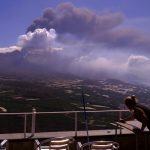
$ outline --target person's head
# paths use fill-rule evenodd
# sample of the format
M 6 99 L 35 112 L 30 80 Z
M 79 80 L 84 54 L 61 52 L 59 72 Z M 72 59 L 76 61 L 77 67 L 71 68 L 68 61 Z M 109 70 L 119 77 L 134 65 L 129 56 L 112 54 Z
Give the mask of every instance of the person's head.
M 131 96 L 127 96 L 129 97 L 126 97 L 125 102 L 126 107 L 127 106 L 129 110 L 133 110 L 133 109 L 136 105 L 136 97 Z

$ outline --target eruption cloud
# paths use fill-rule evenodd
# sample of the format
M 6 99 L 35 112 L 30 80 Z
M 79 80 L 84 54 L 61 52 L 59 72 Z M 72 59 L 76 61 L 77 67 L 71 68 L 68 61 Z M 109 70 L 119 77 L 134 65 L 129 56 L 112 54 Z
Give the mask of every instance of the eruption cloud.
M 125 19 L 125 16 L 120 12 L 102 12 L 98 14 L 97 14 L 90 10 L 86 8 L 78 8 L 73 5 L 70 3 L 64 3 L 59 5 L 55 8 L 51 8 L 47 9 L 44 11 L 42 16 L 35 20 L 34 20 L 32 24 L 28 27 L 27 32 L 32 31 L 32 33 L 35 29 L 40 28 L 45 28 L 48 30 L 52 28 L 53 28 L 57 31 L 59 40 L 68 43 L 68 36 L 73 37 L 74 37 L 73 40 L 90 42 L 103 45 L 111 49 L 114 48 L 118 48 L 122 51 L 122 48 L 129 49 L 134 49 L 135 51 L 139 50 L 140 51 L 148 51 L 150 48 L 150 42 L 149 37 L 147 37 L 140 32 L 132 28 L 121 28 L 121 25 Z
M 70 3 L 59 4 L 56 8 L 49 8 L 44 11 L 42 16 L 34 20 L 33 22 L 28 28 L 26 33 L 20 36 L 19 36 L 17 45 L 15 48 L 20 51 L 23 59 L 29 63 L 45 67 L 49 70 L 51 70 L 63 73 L 68 73 L 80 76 L 94 79 L 109 78 L 114 78 L 124 80 L 129 80 L 129 76 L 140 79 L 139 81 L 143 83 L 150 82 L 148 75 L 150 72 L 149 66 L 150 64 L 149 52 L 150 46 L 150 41 L 148 36 L 143 33 L 132 28 L 125 28 L 121 26 L 126 17 L 120 12 L 102 12 L 97 14 L 90 10 L 86 8 L 78 8 Z M 7 48 L 3 49 L 3 53 Z

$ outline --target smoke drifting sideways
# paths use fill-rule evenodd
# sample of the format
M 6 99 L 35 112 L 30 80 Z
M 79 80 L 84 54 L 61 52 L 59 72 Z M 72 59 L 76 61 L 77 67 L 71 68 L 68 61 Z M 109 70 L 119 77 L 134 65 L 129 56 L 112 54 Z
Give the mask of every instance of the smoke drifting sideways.
M 125 17 L 122 13 L 118 12 L 101 12 L 99 15 L 90 10 L 86 8 L 77 8 L 70 3 L 59 4 L 56 8 L 49 8 L 44 11 L 42 16 L 35 20 L 33 22 L 28 28 L 26 34 L 21 35 L 18 39 L 16 50 L 19 50 L 23 57 L 21 58 L 23 59 L 31 64 L 33 64 L 45 67 L 50 70 L 54 70 L 58 72 L 72 74 L 93 79 L 109 78 L 113 78 L 121 80 L 130 81 L 136 81 L 149 84 L 150 82 L 148 75 L 150 71 L 149 67 L 150 63 L 149 55 L 148 51 L 150 47 L 150 41 L 148 37 L 141 32 L 131 28 L 127 28 L 121 27 L 122 22 L 124 21 Z M 0 51 L 2 51 L 1 47 Z
M 74 4 L 68 3 L 63 3 L 54 8 L 49 8 L 44 11 L 42 16 L 37 19 L 34 20 L 32 24 L 28 27 L 27 32 L 32 31 L 32 33 L 35 29 L 40 28 L 45 28 L 48 30 L 52 28 L 53 28 L 57 31 L 58 37 L 61 42 L 61 39 L 63 43 L 68 43 L 69 41 L 74 43 L 80 40 L 97 44 L 101 43 L 99 44 L 106 46 L 110 48 L 120 48 L 120 49 L 124 48 L 128 49 L 131 48 L 136 50 L 149 51 L 150 46 L 150 42 L 149 37 L 147 37 L 140 32 L 136 30 L 133 28 L 121 28 L 121 24 L 124 22 L 126 18 L 124 14 L 120 12 L 111 12 L 113 11 L 106 12 L 102 11 L 97 14 L 93 12 L 93 11 L 86 8 L 78 8 L 73 5 Z M 69 39 L 70 36 L 75 38 L 73 38 Z

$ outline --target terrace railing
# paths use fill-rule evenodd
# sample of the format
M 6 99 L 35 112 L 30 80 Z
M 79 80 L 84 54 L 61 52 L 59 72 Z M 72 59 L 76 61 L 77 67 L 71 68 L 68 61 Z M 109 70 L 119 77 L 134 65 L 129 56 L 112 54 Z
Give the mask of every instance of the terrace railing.
M 62 131 L 67 131 L 65 130 L 74 131 L 75 136 L 76 136 L 78 131 L 85 129 L 85 125 L 86 121 L 84 119 L 84 115 L 88 115 L 87 116 L 87 121 L 89 128 L 89 130 L 100 129 L 113 128 L 113 126 L 110 126 L 110 122 L 118 121 L 121 118 L 129 112 L 128 110 L 110 110 L 90 111 L 86 111 L 86 114 L 85 113 L 84 111 L 69 111 L 49 112 L 37 112 L 34 108 L 32 112 L 16 113 L 0 113 L 0 117 L 1 121 L 0 126 L 0 134 L 5 133 L 23 133 L 25 139 L 27 133 L 31 133 L 33 137 L 35 133 L 40 132 Z

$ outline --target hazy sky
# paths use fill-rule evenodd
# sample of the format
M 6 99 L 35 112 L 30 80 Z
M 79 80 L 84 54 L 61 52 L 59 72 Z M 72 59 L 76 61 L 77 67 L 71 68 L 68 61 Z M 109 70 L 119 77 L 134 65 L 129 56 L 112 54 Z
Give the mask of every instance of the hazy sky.
M 38 64 L 39 63 L 51 67 L 55 66 L 60 71 L 64 66 L 68 66 L 63 69 L 66 72 L 72 73 L 83 76 L 84 75 L 96 78 L 100 77 L 101 75 L 114 78 L 125 79 L 129 78 L 129 75 L 138 79 L 143 82 L 150 83 L 149 75 L 150 71 L 150 12 L 149 8 L 150 2 L 149 0 L 72 0 L 68 1 L 64 0 L 0 0 L 0 17 L 1 21 L 0 26 L 0 52 L 3 53 L 18 50 L 25 52 L 25 57 L 27 61 Z

